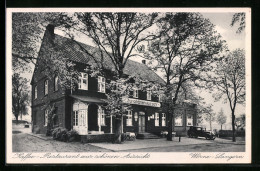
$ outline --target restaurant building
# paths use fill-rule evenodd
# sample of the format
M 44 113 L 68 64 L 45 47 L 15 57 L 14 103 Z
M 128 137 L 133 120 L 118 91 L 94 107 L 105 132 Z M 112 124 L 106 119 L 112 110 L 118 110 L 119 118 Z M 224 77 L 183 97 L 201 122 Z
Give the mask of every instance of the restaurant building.
M 89 63 L 89 59 L 87 55 L 83 53 L 77 43 L 72 40 L 54 33 L 54 26 L 48 25 L 44 35 L 36 66 L 33 75 L 31 83 L 32 89 L 32 131 L 35 133 L 46 133 L 49 109 L 44 107 L 47 101 L 54 106 L 54 110 L 53 127 L 63 127 L 69 130 L 73 129 L 77 131 L 79 135 L 98 134 L 115 133 L 115 118 L 110 116 L 108 112 L 103 107 L 106 103 L 106 86 L 107 78 L 99 76 L 93 77 L 84 70 Z M 168 116 L 162 111 L 161 104 L 161 96 L 155 95 L 150 91 L 144 91 L 135 89 L 129 97 L 123 99 L 124 103 L 132 105 L 132 109 L 127 111 L 123 119 L 123 132 L 133 132 L 137 134 L 146 133 L 159 134 L 163 131 L 167 131 L 168 122 L 167 121 Z M 46 66 L 41 63 L 40 59 L 45 57 L 45 50 L 50 44 L 58 46 L 64 50 L 64 55 L 76 64 L 76 68 L 80 73 L 79 81 L 75 91 L 63 90 L 58 83 L 59 79 L 57 75 L 45 76 L 43 71 Z M 176 110 L 178 116 L 175 120 L 175 132 L 185 133 L 189 126 L 196 125 L 196 104 L 182 103 Z M 124 74 L 129 75 L 134 71 L 141 79 L 161 84 L 165 84 L 164 80 L 146 66 L 145 61 L 141 63 L 129 60 L 125 67 Z M 85 44 L 79 43 L 86 48 L 95 48 Z

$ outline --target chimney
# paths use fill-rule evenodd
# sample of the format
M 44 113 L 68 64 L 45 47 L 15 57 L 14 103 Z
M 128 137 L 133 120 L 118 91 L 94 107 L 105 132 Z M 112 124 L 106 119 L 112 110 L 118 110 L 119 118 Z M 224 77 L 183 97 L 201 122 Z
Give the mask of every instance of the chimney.
M 142 63 L 145 64 L 146 64 L 146 60 L 142 60 Z
M 55 29 L 54 25 L 50 24 L 48 24 L 46 28 L 46 31 L 48 31 L 52 39 L 54 39 L 55 36 L 54 31 L 54 27 Z

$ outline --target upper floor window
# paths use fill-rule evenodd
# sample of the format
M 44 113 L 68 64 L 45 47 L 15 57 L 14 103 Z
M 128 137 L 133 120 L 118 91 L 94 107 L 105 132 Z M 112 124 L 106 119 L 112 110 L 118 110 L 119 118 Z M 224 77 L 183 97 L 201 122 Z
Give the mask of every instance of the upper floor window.
M 47 110 L 45 110 L 44 113 L 44 126 L 47 126 L 48 122 L 48 115 L 49 111 Z
M 166 114 L 164 113 L 162 113 L 162 126 L 166 126 Z
M 105 126 L 105 114 L 104 110 L 100 107 L 99 106 L 98 113 L 98 125 Z
M 179 117 L 178 115 L 175 119 L 175 126 L 183 126 L 183 118 L 181 114 Z
M 163 94 L 159 94 L 158 97 L 158 101 L 161 102 L 162 102 L 163 98 Z
M 136 88 L 134 89 L 133 90 L 133 96 L 134 98 L 138 98 L 138 89 Z
M 78 86 L 80 90 L 81 89 L 84 90 L 88 90 L 88 74 L 86 73 L 80 73 L 79 82 Z
M 44 95 L 47 95 L 48 93 L 48 80 L 45 80 L 44 85 Z
M 133 125 L 132 122 L 133 122 L 132 119 L 132 115 L 133 115 L 131 110 L 128 110 L 127 113 L 126 117 L 127 116 L 126 122 L 126 126 L 132 126 Z
M 159 113 L 155 113 L 155 126 L 159 126 Z
M 188 115 L 187 118 L 187 126 L 193 126 L 193 116 L 192 115 Z
M 98 76 L 98 92 L 105 93 L 105 78 L 100 76 Z
M 151 100 L 152 93 L 151 90 L 147 90 L 147 100 Z
M 57 91 L 58 89 L 58 76 L 55 76 L 54 79 L 54 91 Z
M 37 84 L 34 88 L 34 99 L 37 99 L 37 94 L 38 96 L 37 89 Z

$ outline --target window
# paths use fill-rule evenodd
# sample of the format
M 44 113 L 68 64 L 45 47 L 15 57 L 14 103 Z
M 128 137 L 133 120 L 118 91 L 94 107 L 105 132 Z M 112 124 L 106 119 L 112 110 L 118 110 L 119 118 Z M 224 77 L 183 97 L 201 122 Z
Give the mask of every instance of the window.
M 47 126 L 48 122 L 48 115 L 49 111 L 47 110 L 45 110 L 44 115 L 44 126 Z
M 100 76 L 98 76 L 98 92 L 105 93 L 105 78 Z
M 138 98 L 138 89 L 136 87 L 133 91 L 133 96 L 134 98 Z
M 147 100 L 151 100 L 151 96 L 152 94 L 151 90 L 147 90 Z
M 99 106 L 98 113 L 98 125 L 105 126 L 105 114 L 104 110 L 100 107 Z
M 178 116 L 175 118 L 175 126 L 183 126 L 183 124 L 182 115 Z
M 48 93 L 48 80 L 45 80 L 44 85 L 44 95 L 47 95 Z
M 159 94 L 158 98 L 158 102 L 162 102 L 163 98 L 163 94 Z
M 159 113 L 155 113 L 155 126 L 159 126 Z
M 37 93 L 38 95 L 37 90 L 37 84 L 34 88 L 34 99 L 37 99 Z
M 166 114 L 164 113 L 162 113 L 162 126 L 166 126 Z
M 58 89 L 58 76 L 55 76 L 54 79 L 54 91 L 57 91 Z
M 73 118 L 73 126 L 78 126 L 78 111 L 74 111 Z
M 193 126 L 193 116 L 192 115 L 188 115 L 187 118 L 187 126 Z
M 127 116 L 126 122 L 126 126 L 132 126 L 132 111 L 130 110 L 128 110 L 127 113 L 126 117 Z
M 80 73 L 79 82 L 79 89 L 86 90 L 88 90 L 88 74 L 86 73 Z
M 87 115 L 87 110 L 79 110 L 78 113 L 78 125 L 81 126 L 86 126 L 86 115 L 87 117 L 86 113 Z

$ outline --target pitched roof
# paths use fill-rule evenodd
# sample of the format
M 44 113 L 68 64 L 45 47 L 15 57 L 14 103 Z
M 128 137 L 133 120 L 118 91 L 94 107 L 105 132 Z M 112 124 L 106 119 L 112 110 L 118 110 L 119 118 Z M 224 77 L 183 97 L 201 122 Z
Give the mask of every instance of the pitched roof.
M 103 60 L 106 68 L 110 69 L 112 70 L 114 66 L 111 60 L 108 56 L 104 55 L 104 59 L 101 59 L 101 55 L 98 54 L 100 53 L 98 49 L 98 48 L 78 42 L 76 43 L 75 41 L 65 37 L 55 34 L 55 38 L 54 43 L 58 45 L 58 46 L 65 51 L 64 55 L 71 60 L 76 62 L 88 64 L 93 64 L 94 60 L 88 55 L 82 51 L 80 47 L 77 43 L 78 43 L 83 47 L 91 52 L 96 55 L 96 60 L 99 61 Z M 128 60 L 124 69 L 124 74 L 128 75 L 132 75 L 134 73 L 144 80 L 165 84 L 165 81 L 153 71 L 146 65 L 141 63 L 136 62 L 132 60 L 128 59 Z

